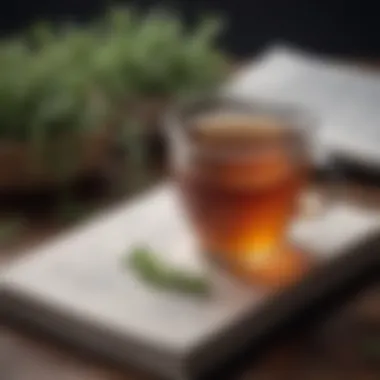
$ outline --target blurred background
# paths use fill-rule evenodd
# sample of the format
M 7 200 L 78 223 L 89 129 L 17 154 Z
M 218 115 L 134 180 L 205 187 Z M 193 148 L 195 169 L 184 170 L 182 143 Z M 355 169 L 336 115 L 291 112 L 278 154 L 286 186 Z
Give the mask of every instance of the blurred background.
M 0 13 L 0 114 L 0 263 L 14 258 L 21 249 L 40 242 L 60 230 L 165 177 L 165 146 L 159 127 L 161 117 L 173 100 L 217 88 L 238 65 L 255 56 L 272 43 L 285 41 L 307 50 L 341 58 L 348 61 L 365 61 L 377 66 L 380 56 L 379 19 L 375 1 L 241 0 L 104 1 L 88 0 L 42 1 L 15 0 L 1 3 Z M 280 372 L 291 366 L 297 375 L 310 366 L 310 379 L 323 367 L 329 374 L 336 380 L 343 374 L 342 369 L 352 363 L 352 379 L 379 379 L 379 340 L 380 300 L 378 282 L 375 290 L 359 292 L 344 309 L 318 328 L 308 323 L 300 330 L 298 325 L 286 331 L 287 340 L 270 353 L 256 373 L 265 376 L 273 371 L 273 379 L 285 379 Z M 123 379 L 122 375 L 91 364 L 86 364 L 65 351 L 57 353 L 54 344 L 39 343 L 39 335 L 29 335 L 12 328 L 0 336 L 0 361 L 9 371 L 19 375 L 3 379 L 29 380 L 30 368 L 49 366 L 50 358 L 54 356 L 52 367 L 62 378 L 71 380 L 73 373 L 86 373 L 86 367 L 93 379 Z M 351 190 L 352 198 L 362 200 L 369 208 L 380 207 L 379 189 L 374 185 L 368 190 L 356 185 Z M 246 366 L 247 379 L 255 378 L 256 370 Z M 337 297 L 330 304 L 337 305 Z M 170 10 L 162 13 L 156 9 Z
M 248 57 L 275 40 L 288 40 L 303 47 L 340 56 L 356 56 L 377 57 L 380 52 L 380 41 L 376 32 L 378 20 L 375 2 L 369 0 L 348 2 L 341 0 L 323 1 L 283 0 L 259 0 L 251 1 L 237 0 L 233 1 L 225 0 L 174 0 L 168 1 L 146 0 L 126 0 L 112 3 L 136 6 L 141 9 L 146 10 L 157 4 L 165 5 L 173 9 L 177 9 L 184 21 L 191 23 L 195 18 L 206 11 L 218 12 L 228 20 L 228 27 L 221 43 L 226 50 L 238 57 Z M 107 1 L 92 0 L 73 1 L 37 1 L 32 3 L 26 0 L 19 0 L 3 3 L 0 15 L 1 29 L 5 33 L 23 28 L 32 22 L 44 18 L 55 20 L 67 18 L 83 21 L 100 14 L 111 3 Z

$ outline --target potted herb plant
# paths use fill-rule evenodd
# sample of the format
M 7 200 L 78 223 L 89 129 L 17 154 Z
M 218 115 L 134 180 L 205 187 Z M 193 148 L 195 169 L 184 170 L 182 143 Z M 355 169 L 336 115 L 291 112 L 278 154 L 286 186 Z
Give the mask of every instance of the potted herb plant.
M 27 188 L 62 182 L 100 166 L 108 148 L 106 125 L 109 110 L 109 106 L 100 92 L 94 86 L 85 60 L 80 61 L 79 57 L 81 52 L 79 41 L 68 35 L 57 43 L 47 43 L 37 49 L 31 49 L 27 43 L 21 40 L 7 41 L 1 47 L 0 74 L 0 185 L 2 189 L 18 187 Z
M 167 12 L 155 11 L 145 17 L 132 10 L 113 8 L 105 17 L 85 26 L 65 28 L 57 31 L 45 24 L 38 24 L 31 35 L 21 38 L 4 41 L 0 44 L 0 188 L 42 186 L 49 184 L 61 183 L 102 166 L 111 143 L 117 133 L 129 142 L 130 150 L 141 152 L 146 144 L 144 137 L 159 139 L 160 134 L 157 125 L 167 105 L 176 98 L 214 89 L 226 73 L 226 60 L 215 46 L 215 41 L 220 31 L 220 23 L 216 20 L 206 19 L 190 30 L 186 30 L 178 17 Z

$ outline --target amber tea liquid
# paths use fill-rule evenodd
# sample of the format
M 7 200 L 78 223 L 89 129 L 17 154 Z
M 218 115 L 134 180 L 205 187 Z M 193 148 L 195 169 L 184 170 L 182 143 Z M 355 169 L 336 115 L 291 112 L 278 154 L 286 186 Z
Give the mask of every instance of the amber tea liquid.
M 299 195 L 307 177 L 307 157 L 303 153 L 301 143 L 292 129 L 274 119 L 249 116 L 225 115 L 221 117 L 206 117 L 195 122 L 191 129 L 191 137 L 198 150 L 185 172 L 181 173 L 181 185 L 189 213 L 205 252 L 227 264 L 229 268 L 254 280 L 262 278 L 266 282 L 286 281 L 297 275 L 303 265 L 296 257 L 296 253 L 286 244 L 286 234 L 290 221 L 297 211 Z

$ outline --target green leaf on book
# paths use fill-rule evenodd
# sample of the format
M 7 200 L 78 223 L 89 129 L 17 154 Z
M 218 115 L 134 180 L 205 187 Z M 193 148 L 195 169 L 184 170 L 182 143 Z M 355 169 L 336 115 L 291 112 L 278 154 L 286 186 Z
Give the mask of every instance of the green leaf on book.
M 174 267 L 170 264 L 159 258 L 157 254 L 147 247 L 135 247 L 127 254 L 127 262 L 130 266 L 139 276 L 142 280 L 159 289 L 164 289 L 183 293 L 199 295 L 207 295 L 210 290 L 210 284 L 209 280 L 205 275 L 186 272 L 185 270 Z

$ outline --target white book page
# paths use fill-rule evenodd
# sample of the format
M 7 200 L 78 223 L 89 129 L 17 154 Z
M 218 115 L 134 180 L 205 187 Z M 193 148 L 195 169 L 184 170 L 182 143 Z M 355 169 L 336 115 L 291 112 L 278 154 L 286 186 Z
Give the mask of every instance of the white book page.
M 262 55 L 260 59 L 249 64 L 228 83 L 225 89 L 226 93 L 235 97 L 251 100 L 258 98 L 296 104 L 312 110 L 320 121 L 317 134 L 323 146 L 330 152 L 336 152 L 367 164 L 380 165 L 380 76 L 373 72 L 313 56 L 294 49 L 283 47 L 274 47 Z

